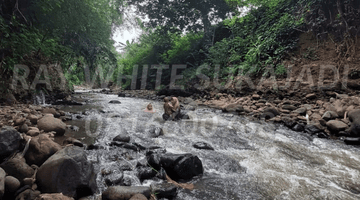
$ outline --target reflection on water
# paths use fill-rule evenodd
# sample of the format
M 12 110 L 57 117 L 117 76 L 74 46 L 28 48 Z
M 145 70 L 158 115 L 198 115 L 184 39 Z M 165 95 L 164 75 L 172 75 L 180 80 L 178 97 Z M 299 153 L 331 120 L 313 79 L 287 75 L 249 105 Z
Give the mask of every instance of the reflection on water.
M 212 109 L 200 108 L 188 112 L 191 119 L 177 122 L 170 121 L 164 122 L 161 117 L 162 112 L 150 113 L 142 112 L 150 101 L 156 110 L 162 110 L 162 102 L 129 98 L 121 98 L 114 95 L 92 94 L 92 103 L 87 107 L 69 108 L 68 113 L 72 108 L 76 112 L 90 111 L 81 120 L 70 122 L 81 129 L 77 132 L 72 133 L 78 138 L 85 138 L 84 141 L 89 144 L 94 142 L 107 148 L 89 152 L 88 158 L 93 161 L 98 171 L 105 170 L 133 169 L 138 160 L 145 158 L 141 153 L 129 152 L 116 147 L 107 146 L 115 136 L 123 132 L 128 132 L 131 136 L 131 141 L 147 146 L 160 146 L 166 148 L 168 152 L 177 153 L 191 153 L 197 155 L 202 160 L 205 171 L 204 175 L 200 178 L 193 180 L 195 187 L 194 191 L 180 190 L 177 199 L 195 200 L 200 199 L 360 199 L 360 157 L 358 148 L 344 145 L 341 141 L 314 138 L 304 133 L 293 132 L 284 126 L 250 121 L 246 118 L 223 113 Z M 164 135 L 158 138 L 150 138 L 147 134 L 147 130 L 153 126 L 163 127 Z M 89 137 L 84 126 L 78 124 L 89 118 L 97 119 L 97 126 L 94 126 Z M 198 150 L 191 146 L 196 142 L 205 142 L 214 147 L 215 151 Z M 136 178 L 133 171 L 125 171 L 125 177 L 134 185 L 141 185 L 140 181 Z M 98 183 L 101 191 L 106 189 L 103 178 L 99 172 Z M 109 104 L 109 100 L 120 100 L 122 104 Z M 141 184 L 150 185 L 151 180 Z M 97 133 L 94 129 L 98 129 Z

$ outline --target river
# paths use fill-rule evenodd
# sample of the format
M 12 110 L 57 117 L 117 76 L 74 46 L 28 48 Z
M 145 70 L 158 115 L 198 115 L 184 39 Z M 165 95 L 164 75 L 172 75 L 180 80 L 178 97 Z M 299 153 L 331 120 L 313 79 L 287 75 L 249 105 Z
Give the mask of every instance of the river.
M 177 200 L 201 200 L 280 199 L 332 199 L 360 199 L 360 151 L 358 147 L 344 145 L 343 141 L 315 138 L 305 133 L 295 132 L 281 125 L 268 123 L 261 121 L 251 121 L 245 117 L 224 113 L 219 110 L 199 107 L 195 110 L 186 110 L 191 120 L 173 121 L 163 121 L 161 116 L 163 112 L 162 102 L 94 93 L 83 93 L 78 90 L 76 96 L 88 99 L 85 106 L 63 106 L 61 109 L 83 117 L 69 122 L 80 127 L 79 131 L 69 132 L 68 135 L 73 136 L 88 144 L 93 143 L 106 148 L 88 151 L 88 157 L 93 163 L 98 174 L 97 181 L 99 188 L 99 194 L 106 189 L 104 178 L 99 172 L 109 170 L 115 174 L 125 165 L 133 169 L 138 161 L 144 159 L 144 154 L 135 152 L 129 153 L 118 147 L 112 147 L 108 145 L 114 137 L 123 132 L 128 132 L 131 136 L 131 142 L 135 142 L 144 146 L 160 146 L 172 153 L 190 153 L 198 156 L 204 165 L 204 175 L 191 181 L 196 188 L 191 191 L 183 189 L 178 190 Z M 134 171 L 124 171 L 125 177 L 133 185 L 149 185 L 155 182 L 150 180 L 141 183 L 137 178 Z M 162 128 L 165 134 L 157 138 L 148 137 L 147 131 L 153 126 Z M 196 142 L 205 142 L 214 147 L 214 151 L 196 149 L 191 145 Z M 150 101 L 158 112 L 152 113 L 144 112 L 145 107 Z M 109 100 L 119 100 L 122 104 L 109 104 Z

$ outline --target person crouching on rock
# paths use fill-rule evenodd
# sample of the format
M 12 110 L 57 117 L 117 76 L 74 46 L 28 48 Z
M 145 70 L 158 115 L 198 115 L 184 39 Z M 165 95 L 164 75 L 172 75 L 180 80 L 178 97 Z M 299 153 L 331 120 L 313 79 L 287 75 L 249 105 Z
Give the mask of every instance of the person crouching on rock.
M 173 107 L 170 101 L 169 102 L 169 98 L 165 97 L 164 100 L 164 111 L 163 118 L 165 121 L 170 119 L 171 116 L 173 112 L 172 107 L 173 109 Z
M 172 97 L 170 101 L 171 101 L 172 109 L 171 107 L 172 111 L 171 118 L 172 120 L 179 119 L 181 115 L 180 112 L 180 105 L 179 101 L 176 97 Z
M 151 103 L 149 103 L 144 111 L 146 112 L 155 113 L 156 112 L 154 108 L 153 110 L 153 107 Z

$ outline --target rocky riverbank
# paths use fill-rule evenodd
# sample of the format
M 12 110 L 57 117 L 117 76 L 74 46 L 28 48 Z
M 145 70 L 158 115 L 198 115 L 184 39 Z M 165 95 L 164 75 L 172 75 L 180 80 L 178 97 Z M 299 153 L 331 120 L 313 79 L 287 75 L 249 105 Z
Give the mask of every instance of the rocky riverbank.
M 133 186 L 124 180 L 123 173 L 115 174 L 111 172 L 96 172 L 92 163 L 87 158 L 87 151 L 93 151 L 103 147 L 87 145 L 76 139 L 64 136 L 67 131 L 74 127 L 65 123 L 77 117 L 49 105 L 48 107 L 23 104 L 15 104 L 11 106 L 1 106 L 0 117 L 0 199 L 13 200 L 44 200 L 57 199 L 61 200 L 76 199 L 107 199 L 111 200 L 120 199 L 143 199 L 172 198 L 176 196 L 177 187 L 192 189 L 191 185 L 179 184 L 174 181 L 189 181 L 194 177 L 203 174 L 202 164 L 199 158 L 190 154 L 170 154 L 160 147 L 146 147 L 130 142 L 129 135 L 120 135 L 114 138 L 110 146 L 140 153 L 147 156 L 144 162 L 137 165 L 136 169 L 139 180 L 143 181 L 149 179 L 163 179 L 165 183 L 144 187 Z M 108 189 L 101 195 L 96 195 L 99 191 L 97 187 L 96 178 L 99 173 L 105 176 L 112 174 L 111 178 L 105 180 Z M 60 144 L 54 139 L 59 137 L 65 137 Z M 154 133 L 161 132 L 154 129 Z
M 208 92 L 194 93 L 177 90 L 164 90 L 157 92 L 153 91 L 135 90 L 129 90 L 118 92 L 107 90 L 102 90 L 101 93 L 114 94 L 118 94 L 119 97 L 128 97 L 143 98 L 151 100 L 160 101 L 166 96 L 177 96 L 179 100 L 186 109 L 190 110 L 195 109 L 199 106 L 206 106 L 211 108 L 220 109 L 224 112 L 247 116 L 255 120 L 264 120 L 268 122 L 281 123 L 295 131 L 303 132 L 323 138 L 343 139 L 347 144 L 360 144 L 360 118 L 360 95 L 356 90 L 346 91 L 339 90 L 333 91 L 312 91 L 310 90 L 290 92 L 286 90 L 282 91 L 266 90 L 261 90 L 240 94 L 233 91 L 221 92 L 214 90 Z

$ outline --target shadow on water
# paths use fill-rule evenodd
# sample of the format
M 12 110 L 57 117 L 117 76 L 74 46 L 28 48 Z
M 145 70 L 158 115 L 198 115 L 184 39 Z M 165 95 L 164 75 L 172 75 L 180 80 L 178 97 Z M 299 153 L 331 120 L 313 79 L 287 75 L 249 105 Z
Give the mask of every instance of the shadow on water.
M 195 111 L 186 111 L 191 119 L 175 122 L 162 120 L 162 102 L 153 102 L 149 100 L 116 97 L 116 95 L 92 94 L 84 94 L 80 93 L 76 95 L 90 100 L 86 105 L 77 107 L 61 107 L 67 112 L 73 113 L 73 117 L 82 116 L 68 123 L 79 127 L 79 131 L 67 132 L 67 136 L 73 136 L 88 144 L 94 144 L 105 147 L 102 149 L 88 151 L 88 158 L 95 164 L 95 169 L 99 172 L 97 180 L 100 192 L 106 189 L 104 177 L 100 172 L 113 171 L 110 176 L 114 176 L 124 170 L 124 177 L 132 185 L 149 185 L 157 180 L 140 182 L 133 170 L 138 162 L 145 158 L 143 154 L 108 145 L 114 137 L 121 133 L 128 133 L 131 137 L 131 141 L 146 146 L 160 146 L 172 153 L 190 153 L 198 156 L 202 161 L 204 168 L 204 175 L 191 181 L 196 188 L 192 191 L 181 189 L 176 199 L 198 200 L 203 199 L 328 199 L 360 199 L 360 152 L 358 148 L 344 145 L 341 141 L 314 138 L 304 133 L 294 132 L 280 125 L 251 121 L 244 117 L 223 113 L 218 110 L 198 107 Z M 153 126 L 162 128 L 165 134 L 157 138 L 149 137 L 148 130 Z M 196 149 L 192 146 L 196 142 L 205 142 L 211 145 L 216 151 L 201 150 Z M 143 111 L 150 101 L 158 112 L 148 113 Z M 122 104 L 109 104 L 109 100 L 120 100 Z M 86 128 L 86 121 L 91 121 Z

